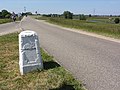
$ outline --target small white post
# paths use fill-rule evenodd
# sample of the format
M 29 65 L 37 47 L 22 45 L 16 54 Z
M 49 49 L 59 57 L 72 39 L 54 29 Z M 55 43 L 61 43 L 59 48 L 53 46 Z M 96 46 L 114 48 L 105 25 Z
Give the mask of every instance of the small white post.
M 39 69 L 43 69 L 43 63 L 41 58 L 40 47 L 38 37 L 36 32 L 32 31 L 22 31 L 19 35 L 19 63 L 20 71 L 21 75 L 22 75 L 31 71 Z

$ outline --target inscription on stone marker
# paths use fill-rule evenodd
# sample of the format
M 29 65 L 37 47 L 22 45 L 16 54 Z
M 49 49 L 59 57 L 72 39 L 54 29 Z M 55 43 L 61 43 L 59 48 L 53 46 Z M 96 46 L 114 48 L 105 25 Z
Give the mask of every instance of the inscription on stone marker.
M 22 75 L 28 72 L 38 69 L 43 69 L 43 63 L 41 59 L 40 48 L 38 37 L 36 33 L 37 32 L 31 31 L 24 31 L 20 33 L 19 36 L 19 60 L 20 72 Z

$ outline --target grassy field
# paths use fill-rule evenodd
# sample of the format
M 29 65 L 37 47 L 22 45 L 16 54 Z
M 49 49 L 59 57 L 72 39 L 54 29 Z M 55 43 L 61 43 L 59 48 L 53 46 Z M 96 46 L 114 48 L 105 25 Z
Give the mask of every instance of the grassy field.
M 40 18 L 36 18 L 39 19 L 45 20 L 51 23 L 59 25 L 70 28 L 74 28 L 80 30 L 78 29 L 85 31 L 95 33 L 106 36 L 116 38 L 120 38 L 120 24 L 115 24 L 114 25 L 113 20 L 112 18 L 110 22 L 109 18 L 99 18 L 101 17 L 97 18 L 89 18 L 85 21 L 79 20 L 74 20 L 59 18 L 52 18 L 38 17 Z
M 10 19 L 0 19 L 0 24 L 11 22 L 13 21 Z
M 73 76 L 57 63 L 52 59 L 55 59 L 51 56 L 49 56 L 42 48 L 41 51 L 42 55 L 42 59 L 44 63 L 44 70 L 41 71 L 37 70 L 22 76 L 20 74 L 19 70 L 19 66 L 18 61 L 19 63 L 18 48 L 18 33 L 13 33 L 8 35 L 0 36 L 0 90 L 85 90 L 83 87 L 83 85 L 74 79 Z
M 0 19 L 0 24 L 9 23 L 9 22 L 13 22 L 13 20 L 11 19 Z M 18 17 L 17 16 L 16 21 L 20 21 Z M 23 18 L 22 16 L 21 19 Z

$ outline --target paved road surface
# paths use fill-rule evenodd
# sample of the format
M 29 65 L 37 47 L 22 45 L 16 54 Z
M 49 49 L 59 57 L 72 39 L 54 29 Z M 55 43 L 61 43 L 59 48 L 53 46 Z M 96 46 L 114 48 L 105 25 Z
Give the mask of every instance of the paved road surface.
M 114 42 L 101 39 L 73 32 L 64 30 L 60 28 L 52 26 L 46 24 L 41 21 L 37 21 L 28 17 L 23 21 L 22 26 L 25 29 L 30 29 L 36 31 L 40 37 L 41 46 L 43 47 L 52 55 L 57 59 L 57 61 L 70 71 L 71 71 L 76 78 L 83 81 L 86 85 L 86 88 L 89 90 L 120 90 L 120 43 L 116 43 Z
M 24 19 L 22 23 L 22 28 L 27 29 L 33 30 L 37 32 L 40 38 L 40 40 L 41 46 L 45 48 L 49 53 L 55 57 L 57 61 L 71 72 L 78 80 L 82 80 L 86 85 L 86 88 L 89 90 L 120 90 L 120 43 L 116 43 L 114 42 L 101 39 L 85 35 L 82 34 L 69 31 L 43 23 L 43 21 L 37 21 L 28 17 L 29 18 Z
M 19 30 L 20 29 L 19 22 L 13 22 L 5 24 L 0 24 L 0 35 L 11 33 Z

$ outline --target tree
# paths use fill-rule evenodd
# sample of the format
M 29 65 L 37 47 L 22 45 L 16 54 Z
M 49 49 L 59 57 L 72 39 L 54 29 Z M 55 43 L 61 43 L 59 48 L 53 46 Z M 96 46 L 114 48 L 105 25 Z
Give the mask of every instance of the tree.
M 2 12 L 0 12 L 0 18 L 2 18 Z
M 119 18 L 115 18 L 114 22 L 117 24 L 120 22 L 120 19 Z
M 38 13 L 36 10 L 35 12 L 36 16 Z
M 2 17 L 5 18 L 5 17 L 8 13 L 8 11 L 6 10 L 2 10 Z
M 6 16 L 5 14 L 5 18 L 10 18 L 11 16 L 11 14 L 7 14 Z
M 79 16 L 79 20 L 86 20 L 86 18 L 84 14 L 80 14 Z
M 11 14 L 6 10 L 2 10 L 1 14 L 2 16 L 2 18 L 10 18 Z
M 112 15 L 109 16 L 112 17 Z
M 32 15 L 32 12 L 26 12 L 27 15 Z
M 92 17 L 91 13 L 90 15 L 89 13 L 89 17 Z
M 64 13 L 63 14 L 65 19 L 73 19 L 73 13 L 72 13 L 69 11 L 64 11 Z

